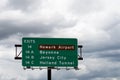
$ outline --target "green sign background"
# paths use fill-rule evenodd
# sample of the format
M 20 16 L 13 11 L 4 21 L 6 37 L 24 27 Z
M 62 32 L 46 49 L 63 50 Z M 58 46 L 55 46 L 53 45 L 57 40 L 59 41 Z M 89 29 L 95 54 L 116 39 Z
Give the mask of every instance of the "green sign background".
M 78 50 L 77 43 L 77 39 L 73 38 L 32 38 L 24 37 L 26 38 L 22 38 L 22 65 L 25 66 L 46 67 L 77 67 L 78 65 L 77 48 Z M 61 50 L 54 50 L 56 49 L 52 50 L 53 49 L 49 50 L 40 50 L 40 45 L 55 45 L 60 46 L 58 45 L 63 46 L 72 46 L 70 45 L 74 46 L 74 49 L 72 50 L 68 50 L 70 49 L 66 50 L 67 49 Z

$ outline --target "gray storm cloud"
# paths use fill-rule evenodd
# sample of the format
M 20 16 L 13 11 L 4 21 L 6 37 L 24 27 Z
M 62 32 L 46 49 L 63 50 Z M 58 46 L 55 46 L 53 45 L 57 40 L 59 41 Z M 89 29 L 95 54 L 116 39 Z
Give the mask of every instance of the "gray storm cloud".
M 119 60 L 120 62 L 119 56 L 120 58 L 120 45 L 119 47 L 120 39 L 120 9 L 119 11 L 120 4 L 119 6 L 120 2 L 119 0 L 97 0 L 99 1 L 93 0 L 78 0 L 80 1 L 72 0 L 34 0 L 36 1 L 30 0 L 1 0 L 0 7 L 0 80 L 35 80 L 40 80 L 38 79 L 46 80 L 46 70 L 41 71 L 37 70 L 34 71 L 30 70 L 24 71 L 22 68 L 21 61 L 17 62 L 18 61 L 14 61 L 14 44 L 21 43 L 21 38 L 23 37 L 18 37 L 18 33 L 19 33 L 25 36 L 40 37 L 41 34 L 44 37 L 60 37 L 64 38 L 71 37 L 77 38 L 79 42 L 79 44 L 83 44 L 84 48 L 83 49 L 83 53 L 84 61 L 79 62 L 81 69 L 80 71 L 76 71 L 72 70 L 67 72 L 66 70 L 58 71 L 53 71 L 53 80 L 81 80 L 79 79 L 86 80 L 119 80 L 120 78 L 120 68 L 119 70 L 120 65 Z M 6 48 L 6 45 L 10 45 L 8 46 Z M 8 77 L 5 76 L 7 75 Z

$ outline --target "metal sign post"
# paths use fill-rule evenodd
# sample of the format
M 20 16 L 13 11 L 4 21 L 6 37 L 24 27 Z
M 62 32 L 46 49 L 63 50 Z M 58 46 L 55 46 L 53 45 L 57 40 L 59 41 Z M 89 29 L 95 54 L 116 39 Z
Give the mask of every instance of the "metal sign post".
M 48 66 L 47 72 L 48 70 L 47 74 L 48 76 L 48 80 L 51 80 L 51 75 L 52 73 L 50 68 Z

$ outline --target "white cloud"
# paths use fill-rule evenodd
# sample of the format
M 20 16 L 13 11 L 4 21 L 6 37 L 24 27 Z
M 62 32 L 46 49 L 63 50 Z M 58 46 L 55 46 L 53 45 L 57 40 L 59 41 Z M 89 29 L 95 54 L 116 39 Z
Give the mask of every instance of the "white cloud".
M 22 17 L 25 17 L 23 13 L 19 10 L 8 10 L 1 12 L 0 16 L 0 20 L 20 20 L 24 18 Z
M 38 0 L 34 1 L 30 0 L 21 1 L 11 0 L 12 1 L 5 0 L 1 0 L 0 7 L 0 64 L 2 64 L 2 66 L 0 66 L 0 79 L 3 80 L 9 80 L 9 79 L 13 80 L 17 79 L 19 80 L 40 79 L 45 80 L 46 78 L 46 72 L 45 70 L 41 71 L 35 71 L 29 70 L 25 71 L 22 69 L 21 62 L 17 63 L 18 62 L 13 60 L 14 56 L 14 44 L 21 43 L 21 39 L 23 36 L 42 37 L 61 37 L 78 38 L 79 42 L 79 44 L 83 44 L 84 48 L 84 61 L 79 63 L 82 70 L 78 71 L 69 71 L 67 72 L 63 70 L 61 71 L 53 71 L 54 76 L 53 77 L 54 80 L 72 80 L 80 80 L 78 79 L 87 80 L 119 80 L 119 68 L 120 64 L 118 62 L 119 59 L 116 59 L 116 56 L 119 56 L 119 48 L 120 46 L 118 45 L 120 42 L 119 38 L 120 30 L 120 18 L 120 12 L 119 7 L 120 1 L 118 0 L 90 0 L 81 0 L 77 1 L 73 0 Z M 6 73 L 8 77 L 4 77 L 6 76 Z
M 103 6 L 100 0 L 95 1 L 97 0 L 90 0 L 92 1 L 86 0 L 78 0 L 80 1 L 71 0 L 73 1 L 72 4 L 70 8 L 73 14 L 75 14 L 81 16 L 86 15 L 90 13 L 97 12 L 102 11 L 100 10 L 104 7 Z
M 112 77 L 114 78 L 98 78 L 92 80 L 117 80 L 119 79 Z
M 8 0 L 1 0 L 0 7 L 0 12 L 6 10 L 8 2 Z

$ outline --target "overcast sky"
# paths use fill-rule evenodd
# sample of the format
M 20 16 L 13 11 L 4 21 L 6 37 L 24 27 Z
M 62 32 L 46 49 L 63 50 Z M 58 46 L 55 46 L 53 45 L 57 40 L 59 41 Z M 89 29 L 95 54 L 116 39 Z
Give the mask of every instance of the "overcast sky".
M 47 37 L 52 38 L 50 37 L 59 38 L 77 38 L 80 44 L 84 45 L 83 52 L 84 61 L 79 61 L 79 67 L 82 69 L 78 71 L 72 70 L 68 71 L 64 70 L 59 71 L 55 70 L 52 71 L 52 79 L 55 80 L 120 80 L 120 0 L 0 0 L 0 80 L 46 80 L 47 78 L 47 74 L 46 70 L 41 70 L 43 71 L 37 70 L 23 70 L 22 66 L 21 61 L 16 61 L 14 60 L 15 52 L 14 44 L 21 44 L 22 38 L 23 37 Z

